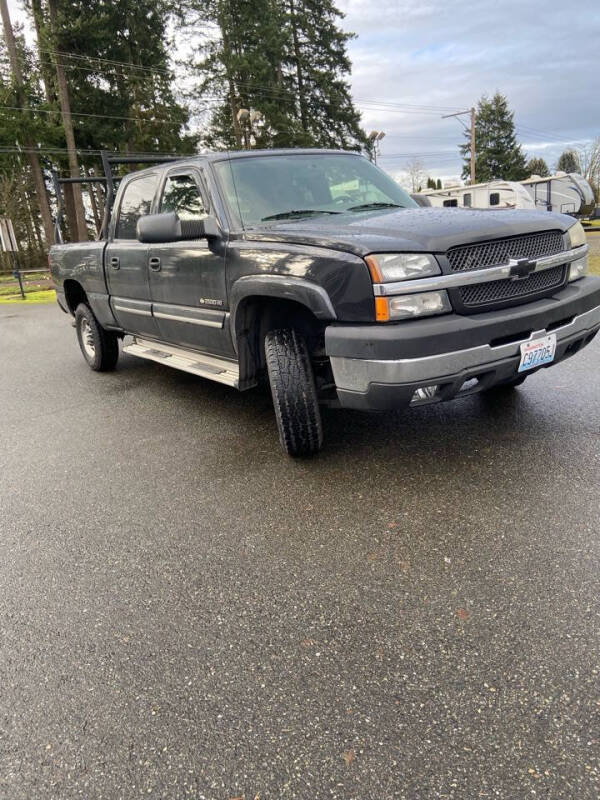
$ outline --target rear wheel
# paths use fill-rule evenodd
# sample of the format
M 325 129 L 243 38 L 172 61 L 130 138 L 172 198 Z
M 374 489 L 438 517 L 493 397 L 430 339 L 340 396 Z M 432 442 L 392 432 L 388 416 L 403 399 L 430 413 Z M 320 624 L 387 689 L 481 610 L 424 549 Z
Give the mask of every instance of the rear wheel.
M 78 341 L 83 355 L 90 368 L 96 371 L 108 371 L 115 368 L 119 356 L 118 340 L 117 335 L 102 328 L 96 319 L 90 307 L 86 303 L 80 303 L 75 312 L 75 325 Z
M 288 329 L 271 330 L 265 337 L 265 355 L 280 440 L 283 450 L 291 456 L 304 456 L 311 455 L 319 451 L 322 445 L 322 424 L 313 371 L 305 339 L 296 330 Z

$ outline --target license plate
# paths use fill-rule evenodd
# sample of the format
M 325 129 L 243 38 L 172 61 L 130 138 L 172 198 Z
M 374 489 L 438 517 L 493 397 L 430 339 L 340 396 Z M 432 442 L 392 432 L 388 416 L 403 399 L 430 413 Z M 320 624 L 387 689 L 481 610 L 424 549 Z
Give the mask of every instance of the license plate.
M 521 357 L 518 372 L 524 372 L 546 364 L 550 363 L 554 360 L 556 347 L 556 334 L 550 334 L 542 338 L 537 339 L 521 344 Z

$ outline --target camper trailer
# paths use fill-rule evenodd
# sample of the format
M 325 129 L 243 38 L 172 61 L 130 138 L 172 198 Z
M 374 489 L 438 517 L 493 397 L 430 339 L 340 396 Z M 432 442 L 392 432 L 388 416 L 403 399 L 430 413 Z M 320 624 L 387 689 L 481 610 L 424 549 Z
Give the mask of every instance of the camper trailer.
M 429 190 L 419 193 L 424 197 L 428 198 L 433 207 L 457 207 L 487 209 L 487 208 L 510 209 L 520 208 L 531 209 L 535 208 L 534 200 L 526 189 L 519 183 L 515 182 L 498 180 L 487 183 L 477 184 L 470 186 L 447 185 L 442 190 Z
M 520 184 L 528 191 L 532 198 L 536 208 L 568 214 L 579 217 L 587 216 L 593 211 L 595 202 L 594 193 L 589 183 L 580 174 L 572 173 L 557 172 L 556 174 L 548 177 L 533 176 Z
M 490 209 L 540 209 L 570 214 L 575 217 L 587 216 L 594 209 L 594 194 L 588 182 L 580 175 L 573 173 L 558 173 L 545 178 L 534 176 L 521 183 L 500 180 L 469 186 L 447 185 L 442 190 L 429 190 L 419 193 L 435 207 L 457 207 Z

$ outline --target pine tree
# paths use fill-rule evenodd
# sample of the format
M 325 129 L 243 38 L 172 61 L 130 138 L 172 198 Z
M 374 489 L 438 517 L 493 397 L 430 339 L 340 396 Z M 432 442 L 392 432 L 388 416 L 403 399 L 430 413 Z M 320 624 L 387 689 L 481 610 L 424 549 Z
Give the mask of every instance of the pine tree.
M 540 157 L 531 158 L 527 164 L 527 171 L 529 176 L 533 175 L 537 175 L 541 177 L 546 177 L 550 175 L 549 169 L 544 159 Z
M 199 50 L 199 59 L 195 66 L 200 79 L 195 92 L 195 100 L 204 103 L 206 94 L 218 98 L 209 115 L 204 144 L 211 147 L 249 147 L 252 136 L 257 146 L 283 146 L 292 138 L 300 133 L 300 126 L 294 119 L 294 102 L 293 89 L 289 76 L 284 74 L 283 60 L 284 56 L 282 31 L 283 20 L 277 0 L 192 0 L 188 2 L 186 23 L 194 27 L 199 21 L 208 19 L 216 25 L 220 35 L 207 41 Z M 239 112 L 243 109 L 260 113 L 260 120 L 239 119 Z
M 197 101 L 208 95 L 217 95 L 217 103 L 210 114 L 205 144 L 210 146 L 247 147 L 253 144 L 260 147 L 315 146 L 359 148 L 365 141 L 358 113 L 353 106 L 347 82 L 350 66 L 346 51 L 346 44 L 351 35 L 342 32 L 336 24 L 341 15 L 331 0 L 187 0 L 187 23 L 192 26 L 199 20 L 211 20 L 218 28 L 220 35 L 203 46 L 196 67 L 201 77 L 197 89 Z M 260 120 L 256 122 L 237 118 L 241 109 L 260 113 Z
M 3 103 L 6 107 L 3 111 L 3 119 L 0 128 L 0 141 L 8 147 L 23 146 L 26 152 L 25 156 L 38 200 L 36 213 L 39 212 L 47 248 L 51 245 L 53 227 L 44 174 L 39 156 L 35 151 L 35 145 L 43 128 L 35 111 L 39 101 L 36 70 L 30 60 L 28 52 L 22 39 L 15 36 L 6 1 L 0 0 L 4 45 L 1 55 L 5 74 L 10 74 L 12 80 L 0 86 Z M 4 174 L 11 175 L 15 168 L 15 157 L 9 157 L 8 163 L 3 159 Z
M 559 158 L 557 165 L 557 171 L 562 171 L 568 173 L 580 173 L 581 169 L 580 160 L 577 153 L 573 150 L 565 150 Z
M 441 190 L 442 188 L 442 182 L 440 178 L 438 178 L 437 181 L 436 187 L 434 187 L 438 190 Z
M 475 168 L 478 182 L 485 182 L 495 179 L 520 181 L 527 177 L 526 159 L 516 139 L 514 123 L 514 114 L 509 109 L 506 97 L 497 92 L 490 101 L 485 94 L 479 101 L 476 113 L 475 138 L 476 163 Z M 470 132 L 464 132 L 469 142 L 459 147 L 465 160 L 462 176 L 468 178 L 470 174 Z
M 286 45 L 287 59 L 294 81 L 294 92 L 298 100 L 298 114 L 307 143 L 326 147 L 359 148 L 366 140 L 360 125 L 360 115 L 353 105 L 347 80 L 352 68 L 347 53 L 347 43 L 354 35 L 339 30 L 338 23 L 343 16 L 332 0 L 280 0 L 285 14 L 287 39 Z
M 165 0 L 120 0 L 116 2 L 101 0 L 59 0 L 56 31 L 49 30 L 48 3 L 57 0 L 31 0 L 41 7 L 40 33 L 45 50 L 65 54 L 61 58 L 67 77 L 78 147 L 98 149 L 144 151 L 192 149 L 193 142 L 188 148 L 182 131 L 188 120 L 187 110 L 176 100 L 173 89 L 175 82 L 169 59 L 168 23 L 171 5 Z

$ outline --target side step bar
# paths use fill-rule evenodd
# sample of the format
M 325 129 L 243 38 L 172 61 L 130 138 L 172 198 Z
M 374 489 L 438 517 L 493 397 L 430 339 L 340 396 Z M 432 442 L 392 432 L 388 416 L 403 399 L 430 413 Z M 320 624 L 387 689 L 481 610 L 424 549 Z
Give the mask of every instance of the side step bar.
M 123 352 L 129 354 L 157 362 L 189 373 L 225 384 L 235 388 L 239 388 L 239 369 L 238 364 L 232 361 L 186 349 L 144 339 L 133 337 L 133 341 L 123 346 Z

